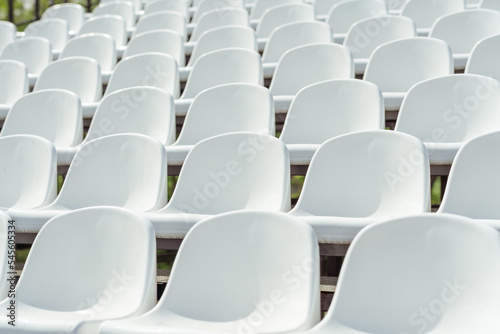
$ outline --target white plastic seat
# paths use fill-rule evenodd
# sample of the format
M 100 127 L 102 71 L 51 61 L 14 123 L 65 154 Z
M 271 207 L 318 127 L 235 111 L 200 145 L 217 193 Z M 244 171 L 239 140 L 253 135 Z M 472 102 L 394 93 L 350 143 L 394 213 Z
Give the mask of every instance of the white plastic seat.
M 308 44 L 319 43 L 329 43 L 332 41 L 332 37 L 329 25 L 322 22 L 297 22 L 280 26 L 273 31 L 270 36 L 262 55 L 263 69 L 265 78 L 271 78 L 275 70 L 277 63 L 285 52 L 293 48 Z
M 192 24 L 196 24 L 199 20 L 202 15 L 213 10 L 223 10 L 229 8 L 239 8 L 243 9 L 243 0 L 219 1 L 221 0 L 202 0 L 196 8 L 197 8 L 193 15 L 192 20 Z
M 157 210 L 167 203 L 167 165 L 165 148 L 160 142 L 148 136 L 128 133 L 105 136 L 88 142 L 76 154 L 70 166 L 61 190 L 54 202 L 44 208 L 33 210 L 20 210 L 12 209 L 7 212 L 16 222 L 16 231 L 32 233 L 39 231 L 48 220 L 58 215 L 77 209 L 87 207 L 105 205 L 121 207 L 138 212 L 152 211 Z
M 218 10 L 213 10 L 202 15 L 193 29 L 191 36 L 189 40 L 190 44 L 197 42 L 201 35 L 205 32 L 209 30 L 221 27 L 228 26 L 248 26 L 249 23 L 248 14 L 246 10 L 239 8 L 226 8 Z
M 277 6 L 287 4 L 299 3 L 303 3 L 303 1 L 301 0 L 256 0 L 254 6 L 251 8 L 250 13 L 250 17 L 251 21 L 255 24 L 259 21 L 267 9 Z
M 274 136 L 275 132 L 274 101 L 267 88 L 260 86 L 242 83 L 232 83 L 207 89 L 198 94 L 193 101 L 186 115 L 182 129 L 176 142 L 167 148 L 168 161 L 169 165 L 182 165 L 187 155 L 194 145 L 207 138 L 225 133 L 246 131 Z
M 247 132 L 239 132 L 215 136 L 204 140 L 198 143 L 192 148 L 183 165 L 173 194 L 167 206 L 158 211 L 143 215 L 154 223 L 157 238 L 183 238 L 192 226 L 203 219 L 229 211 L 242 210 L 286 211 L 290 210 L 290 169 L 288 153 L 284 144 L 273 136 Z
M 354 67 L 350 51 L 345 47 L 337 44 L 329 43 L 327 44 L 311 44 L 294 48 L 284 53 L 278 64 L 269 88 L 275 102 L 275 108 L 276 112 L 286 112 L 295 95 L 303 88 L 311 84 L 327 80 L 354 78 Z
M 285 24 L 306 21 L 315 21 L 315 15 L 313 6 L 301 3 L 292 3 L 294 4 L 289 4 L 272 7 L 266 10 L 262 15 L 262 17 L 259 21 L 256 28 L 256 34 L 259 41 L 259 51 L 263 50 L 270 36 L 274 29 Z
M 4 120 L 13 104 L 22 96 L 29 92 L 29 84 L 28 71 L 26 65 L 20 61 L 12 60 L 0 60 L 0 119 Z
M 430 211 L 430 169 L 427 153 L 424 145 L 418 138 L 399 132 L 382 130 L 351 133 L 332 138 L 321 145 L 312 158 L 298 202 L 290 214 L 310 224 L 315 231 L 320 243 L 350 243 L 358 232 L 371 223 L 391 217 L 403 216 Z
M 83 106 L 83 116 L 87 113 L 89 108 L 92 109 L 94 104 L 100 100 L 102 95 L 102 84 L 98 61 L 91 58 L 83 57 L 71 57 L 59 60 L 48 65 L 43 71 L 34 88 L 34 91 L 41 91 L 47 89 L 64 89 L 73 92 L 79 96 Z
M 269 212 L 251 212 L 241 211 L 222 215 L 202 221 L 190 231 L 180 248 L 169 279 L 169 284 L 156 307 L 145 315 L 135 319 L 105 322 L 99 330 L 99 334 L 126 333 L 158 333 L 167 327 L 169 332 L 182 333 L 208 332 L 217 333 L 289 333 L 310 328 L 318 322 L 320 313 L 319 278 L 319 251 L 314 232 L 305 224 L 284 214 Z M 265 236 L 287 235 L 278 248 L 274 239 Z M 301 283 L 291 285 L 284 277 L 290 276 Z M 301 276 L 294 276 L 290 268 L 299 268 Z M 262 316 L 263 308 L 267 316 Z M 281 298 L 275 299 L 278 294 Z
M 64 3 L 51 6 L 46 9 L 42 15 L 41 19 L 44 20 L 50 18 L 57 18 L 64 19 L 67 23 L 69 28 L 69 32 L 70 36 L 76 35 L 80 30 L 84 21 L 85 10 L 83 6 L 73 3 Z
M 458 152 L 454 160 L 450 172 L 443 199 L 439 208 L 438 213 L 444 213 L 455 214 L 471 218 L 493 226 L 498 230 L 500 229 L 500 213 L 498 204 L 499 196 L 498 190 L 500 185 L 498 175 L 498 171 L 500 167 L 500 161 L 497 152 L 500 142 L 500 132 L 494 132 L 475 137 L 465 142 Z
M 79 97 L 74 93 L 67 90 L 57 89 L 50 89 L 28 94 L 17 100 L 10 111 L 3 125 L 0 137 L 21 134 L 28 134 L 38 136 L 46 139 L 53 143 L 57 149 L 63 147 L 73 146 L 80 143 L 83 138 L 82 107 Z
M 292 101 L 281 133 L 280 138 L 287 146 L 290 156 L 291 165 L 308 165 L 319 146 L 327 140 L 340 135 L 358 131 L 381 130 L 385 128 L 385 119 L 383 99 L 381 92 L 376 85 L 360 80 L 345 79 L 341 80 L 330 80 L 310 85 L 300 90 Z
M 444 16 L 438 19 L 432 27 L 429 36 L 443 40 L 449 44 L 453 53 L 455 66 L 455 70 L 463 70 L 465 66 L 470 53 L 476 43 L 485 38 L 495 35 L 500 34 L 500 12 L 484 9 L 479 9 L 475 10 L 468 10 Z
M 51 62 L 53 57 L 50 43 L 47 39 L 39 37 L 26 37 L 21 39 L 18 39 L 6 46 L 0 56 L 0 60 L 16 60 L 25 64 L 28 70 L 29 84 L 32 88 L 34 86 L 42 70 Z
M 117 62 L 117 53 L 114 40 L 110 35 L 101 33 L 91 33 L 74 37 L 68 42 L 61 53 L 60 58 L 61 59 L 72 57 L 86 57 L 94 59 L 98 62 L 101 74 L 101 80 L 103 84 L 107 85 L 110 77 Z
M 17 36 L 16 37 L 17 28 L 13 23 L 6 21 L 0 21 L 0 54 L 6 45 L 7 45 L 15 40 Z
M 371 56 L 366 67 L 363 79 L 375 83 L 383 92 L 386 110 L 399 110 L 404 97 L 409 89 L 418 82 L 437 77 L 453 74 L 453 60 L 450 48 L 444 41 L 432 38 L 417 37 L 390 42 L 377 47 Z
M 133 55 L 141 54 L 151 52 L 157 52 L 166 54 L 174 57 L 179 66 L 185 66 L 185 57 L 183 37 L 175 31 L 169 30 L 152 30 L 134 36 L 129 42 L 127 48 L 123 55 L 123 59 Z
M 492 0 L 481 0 L 479 4 L 479 8 L 484 9 L 490 9 L 498 11 L 500 11 L 500 4 L 498 1 Z
M 328 14 L 333 6 L 345 0 L 313 0 L 312 3 L 316 16 L 317 20 L 321 21 L 325 21 L 328 16 Z
M 313 329 L 304 333 L 314 334 L 339 333 L 443 333 L 466 334 L 474 332 L 486 334 L 499 333 L 500 323 L 496 317 L 500 309 L 498 298 L 500 291 L 496 283 L 500 278 L 500 250 L 497 231 L 470 219 L 454 215 L 436 214 L 423 214 L 390 220 L 375 224 L 361 231 L 350 246 L 344 261 L 331 305 L 324 319 Z
M 153 138 L 165 145 L 172 144 L 175 140 L 175 116 L 172 96 L 168 93 L 156 87 L 133 87 L 123 89 L 110 94 L 104 97 L 100 103 L 93 118 L 85 138 L 82 142 L 72 146 L 58 149 L 58 165 L 69 165 L 78 151 L 91 140 L 114 134 L 127 133 L 135 133 L 145 135 Z
M 500 65 L 498 57 L 495 56 L 500 50 L 500 35 L 494 35 L 496 36 L 489 37 L 482 40 L 477 43 L 472 50 L 465 69 L 465 74 L 477 74 L 491 77 L 497 80 L 500 80 Z
M 129 37 L 134 30 L 136 18 L 135 9 L 131 1 L 121 1 L 108 1 L 101 3 L 93 10 L 92 14 L 93 16 L 106 15 L 118 15 L 123 18 L 125 22 L 128 35 Z
M 412 38 L 416 36 L 415 26 L 412 20 L 406 17 L 393 15 L 388 15 L 365 19 L 353 24 L 347 33 L 343 45 L 348 47 L 352 54 L 354 59 L 355 71 L 356 75 L 363 75 L 370 56 L 377 47 L 385 43 L 401 39 Z
M 145 4 L 144 11 L 144 15 L 156 13 L 162 11 L 172 11 L 177 12 L 187 18 L 189 14 L 188 13 L 188 7 L 185 1 L 173 0 L 156 0 L 154 1 L 150 1 Z
M 127 35 L 126 24 L 122 17 L 118 15 L 104 15 L 94 16 L 85 21 L 78 35 L 93 33 L 102 33 L 107 34 L 113 37 L 115 44 L 117 52 L 117 56 L 121 58 L 126 47 L 127 39 Z
M 118 1 L 119 2 L 124 2 L 131 3 L 133 6 L 135 15 L 137 16 L 141 16 L 143 13 L 142 9 L 143 5 L 143 1 L 141 0 L 100 0 L 99 4 L 103 4 L 105 3 Z
M 498 111 L 500 107 L 500 82 L 494 79 L 478 75 L 466 74 L 447 76 L 424 81 L 411 88 L 404 100 L 396 123 L 395 130 L 411 134 L 423 140 L 428 150 L 431 164 L 451 164 L 458 150 L 464 142 L 476 136 L 495 131 L 500 131 L 500 115 Z
M 381 0 L 352 0 L 350 1 L 343 1 L 333 6 L 330 11 L 326 20 L 330 27 L 333 33 L 333 38 L 336 43 L 343 43 L 347 33 L 351 26 L 361 20 L 372 17 L 384 16 L 388 14 L 387 5 L 385 1 Z
M 142 16 L 138 22 L 135 30 L 132 37 L 134 37 L 145 32 L 161 29 L 162 30 L 172 30 L 178 33 L 183 37 L 183 41 L 187 41 L 187 36 L 186 23 L 187 25 L 186 17 L 181 14 L 177 12 L 171 11 L 163 11 Z
M 415 23 L 417 30 L 419 36 L 427 36 L 429 33 L 431 28 L 438 18 L 450 14 L 462 11 L 465 9 L 465 5 L 464 0 L 442 0 L 438 1 L 428 0 L 410 0 L 405 3 L 401 11 L 401 15 L 411 18 Z
M 51 44 L 54 59 L 58 58 L 62 50 L 66 44 L 69 37 L 68 32 L 68 25 L 66 21 L 62 19 L 53 18 L 51 19 L 47 19 L 36 21 L 30 24 L 26 27 L 24 31 L 26 37 L 32 36 L 37 37 L 42 37 L 48 39 Z
M 57 193 L 57 176 L 56 153 L 54 146 L 48 140 L 32 135 L 13 135 L 0 138 L 0 183 L 2 190 L 0 193 L 0 209 L 5 210 L 10 208 L 23 209 L 33 209 L 46 206 L 53 201 Z
M 35 240 L 16 288 L 16 317 L 15 326 L 9 326 L 6 320 L 0 324 L 0 333 L 95 333 L 102 322 L 106 320 L 137 316 L 149 311 L 156 304 L 156 246 L 153 228 L 147 220 L 132 212 L 120 208 L 98 207 L 79 210 L 56 217 L 44 226 Z M 5 299 L 2 303 L 3 308 L 10 306 L 10 299 Z

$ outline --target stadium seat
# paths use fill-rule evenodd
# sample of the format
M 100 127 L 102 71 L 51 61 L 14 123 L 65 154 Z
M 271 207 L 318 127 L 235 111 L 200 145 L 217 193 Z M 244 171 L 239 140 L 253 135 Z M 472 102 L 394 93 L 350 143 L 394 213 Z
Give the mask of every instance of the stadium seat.
M 416 36 L 415 26 L 412 20 L 406 17 L 393 15 L 387 15 L 374 18 L 368 18 L 353 24 L 347 33 L 343 45 L 348 47 L 352 54 L 354 59 L 355 71 L 356 75 L 363 75 L 370 56 L 377 47 L 385 43 L 401 39 L 412 38 Z
M 101 3 L 96 7 L 94 9 L 92 13 L 94 17 L 102 15 L 118 15 L 124 19 L 126 27 L 128 36 L 131 36 L 133 32 L 135 27 L 136 17 L 135 9 L 131 1 L 107 1 Z
M 111 15 L 104 15 L 94 16 L 85 21 L 78 35 L 93 33 L 102 33 L 107 34 L 113 37 L 115 44 L 118 58 L 121 58 L 126 47 L 127 39 L 127 35 L 126 24 L 122 17 L 115 14 Z
M 473 220 L 454 215 L 434 214 L 423 214 L 389 220 L 375 224 L 361 231 L 350 246 L 344 261 L 330 308 L 321 323 L 305 334 L 350 333 L 441 333 L 467 334 L 472 333 L 493 334 L 500 332 L 500 323 L 496 315 L 500 310 L 498 299 L 500 291 L 496 283 L 500 278 L 500 250 L 497 232 L 490 227 L 479 224 Z
M 6 21 L 0 21 L 0 55 L 5 46 L 12 42 L 17 38 L 16 34 L 17 30 L 17 28 L 13 23 Z
M 144 15 L 152 14 L 163 11 L 172 11 L 177 12 L 187 18 L 189 17 L 188 11 L 188 7 L 185 1 L 173 0 L 155 0 L 146 2 L 144 9 Z
M 152 30 L 134 36 L 129 42 L 127 47 L 123 55 L 123 59 L 133 55 L 141 54 L 151 52 L 157 52 L 166 54 L 174 57 L 178 65 L 181 67 L 185 66 L 185 58 L 183 37 L 175 31 L 169 30 Z
M 297 22 L 280 26 L 273 31 L 270 36 L 262 55 L 263 69 L 265 78 L 272 78 L 274 72 L 278 62 L 285 52 L 293 48 L 308 44 L 319 43 L 329 43 L 332 41 L 332 37 L 329 26 L 325 23 L 321 22 Z
M 183 165 L 173 194 L 167 206 L 158 211 L 144 214 L 154 224 L 157 238 L 183 238 L 192 226 L 203 219 L 225 212 L 242 210 L 288 211 L 290 207 L 290 167 L 288 153 L 285 145 L 275 137 L 247 132 L 239 132 L 220 135 L 206 139 L 198 143 L 192 148 Z
M 250 18 L 254 25 L 258 24 L 257 23 L 261 18 L 267 9 L 277 6 L 287 4 L 299 3 L 303 3 L 303 1 L 301 0 L 256 0 L 254 5 L 251 9 L 250 14 Z
M 46 139 L 53 143 L 56 148 L 68 147 L 80 144 L 83 138 L 82 107 L 79 97 L 74 93 L 67 90 L 57 89 L 50 89 L 36 92 L 25 95 L 16 101 L 9 113 L 3 125 L 0 137 L 25 134 L 38 136 Z
M 338 43 L 342 44 L 351 26 L 361 20 L 372 17 L 384 16 L 388 14 L 387 5 L 385 1 L 381 0 L 353 0 L 349 1 L 343 1 L 333 6 L 330 11 L 326 20 L 330 27 L 333 33 L 333 40 Z
M 465 74 L 477 74 L 491 77 L 497 80 L 500 80 L 500 59 L 496 55 L 500 50 L 500 34 L 480 40 L 472 50 L 466 65 L 465 70 Z
M 132 3 L 134 10 L 135 15 L 138 17 L 142 15 L 143 13 L 142 9 L 143 5 L 143 1 L 141 0 L 100 0 L 99 3 L 102 4 L 110 2 L 117 2 L 115 1 L 121 2 L 125 2 Z
M 281 133 L 280 138 L 287 146 L 289 152 L 292 165 L 308 165 L 312 157 L 321 144 L 327 140 L 346 133 L 359 131 L 380 130 L 385 128 L 385 118 L 382 94 L 376 85 L 365 81 L 349 79 L 331 80 L 310 85 L 300 90 L 292 101 Z
M 102 84 L 107 85 L 110 77 L 117 62 L 117 53 L 114 40 L 110 35 L 101 33 L 91 33 L 77 36 L 68 41 L 68 42 L 61 53 L 60 58 L 61 59 L 72 57 L 86 57 L 91 58 L 97 61 L 100 68 Z
M 83 24 L 84 20 L 85 11 L 84 7 L 79 4 L 71 3 L 62 3 L 64 4 L 59 4 L 48 7 L 42 14 L 41 21 L 50 18 L 58 18 L 63 19 L 67 22 L 69 29 L 69 35 L 72 36 L 76 35 L 80 30 Z
M 388 218 L 402 216 L 430 211 L 430 168 L 427 154 L 424 144 L 415 137 L 399 132 L 380 130 L 346 134 L 331 139 L 323 143 L 315 153 L 308 169 L 300 196 L 296 205 L 289 214 L 309 223 L 315 231 L 320 243 L 351 243 L 356 234 L 363 228 L 375 222 Z
M 464 70 L 468 58 L 475 44 L 484 38 L 500 34 L 500 12 L 492 10 L 480 9 L 475 10 L 468 10 L 444 16 L 438 19 L 432 27 L 429 36 L 443 40 L 450 45 L 453 54 L 455 70 Z
M 78 210 L 56 217 L 46 224 L 35 239 L 16 288 L 16 315 L 15 326 L 10 326 L 6 320 L 0 324 L 0 333 L 96 333 L 101 323 L 106 320 L 137 316 L 149 311 L 156 303 L 156 246 L 153 228 L 149 222 L 135 213 L 120 208 L 104 207 L 97 207 Z M 9 307 L 10 299 L 6 299 L 1 303 L 3 309 Z
M 30 24 L 26 27 L 24 31 L 26 37 L 34 36 L 35 37 L 42 37 L 48 39 L 51 44 L 54 59 L 58 58 L 62 50 L 66 44 L 69 36 L 68 33 L 68 25 L 66 21 L 62 19 L 52 18 L 54 19 L 46 19 L 42 21 L 36 21 Z
M 245 83 L 259 85 L 263 85 L 262 68 L 260 56 L 256 51 L 240 48 L 229 48 L 207 53 L 200 57 L 194 64 L 185 86 L 183 93 L 179 100 L 175 101 L 175 105 L 176 115 L 181 116 L 185 115 L 193 99 L 202 91 L 209 88 L 224 84 L 233 83 Z
M 313 8 L 314 8 L 317 20 L 321 21 L 325 21 L 328 15 L 328 14 L 333 6 L 345 0 L 313 0 L 312 3 Z
M 10 60 L 0 60 L 0 120 L 4 120 L 15 101 L 25 94 L 29 93 L 29 84 L 28 71 L 26 65 L 20 61 Z
M 226 214 L 205 220 L 194 227 L 185 238 L 177 254 L 167 287 L 156 307 L 150 312 L 138 318 L 105 322 L 99 330 L 99 334 L 130 333 L 160 333 L 164 328 L 173 333 L 192 333 L 199 332 L 226 333 L 290 333 L 310 328 L 318 322 L 320 314 L 319 277 L 319 251 L 314 232 L 305 224 L 284 214 L 258 211 L 248 212 L 242 211 Z M 276 238 L 284 235 L 280 246 L 276 248 Z M 293 274 L 291 268 L 298 268 L 300 274 Z
M 141 16 L 137 24 L 136 28 L 132 36 L 134 37 L 140 34 L 154 30 L 172 30 L 178 33 L 183 37 L 183 41 L 187 41 L 186 17 L 181 14 L 177 12 L 171 11 L 163 11 L 159 12 Z
M 193 29 L 191 36 L 189 40 L 190 44 L 197 42 L 201 35 L 205 32 L 209 30 L 221 27 L 228 26 L 248 26 L 248 14 L 245 9 L 237 8 L 225 8 L 218 10 L 213 10 L 202 15 Z
M 419 37 L 394 41 L 382 45 L 375 49 L 370 58 L 366 67 L 363 79 L 374 83 L 379 86 L 384 96 L 385 106 L 386 110 L 398 110 L 404 97 L 409 89 L 415 84 L 424 80 L 451 74 L 453 73 L 453 59 L 449 46 L 444 42 L 439 39 Z
M 428 36 L 431 28 L 438 18 L 450 14 L 462 11 L 465 9 L 465 5 L 464 0 L 442 0 L 438 1 L 430 0 L 410 0 L 405 3 L 400 14 L 410 18 L 414 21 L 417 28 L 417 32 L 419 36 Z
M 169 165 L 182 165 L 187 155 L 194 145 L 207 138 L 225 133 L 246 131 L 275 136 L 274 102 L 267 88 L 260 86 L 243 83 L 232 83 L 207 89 L 198 94 L 193 101 L 186 115 L 182 129 L 176 142 L 172 145 L 166 147 Z
M 419 138 L 425 142 L 429 155 L 431 164 L 451 164 L 457 152 L 464 142 L 476 136 L 495 131 L 500 131 L 500 84 L 498 80 L 478 75 L 465 74 L 447 76 L 422 82 L 411 88 L 402 104 L 396 125 L 395 130 L 408 133 Z
M 53 59 L 50 42 L 47 39 L 39 37 L 24 37 L 26 38 L 18 39 L 7 45 L 2 52 L 0 56 L 0 60 L 16 60 L 25 64 L 28 70 L 29 86 L 33 87 L 42 71 Z
M 5 210 L 10 208 L 21 209 L 34 209 L 46 206 L 53 201 L 57 193 L 57 176 L 56 153 L 54 145 L 47 140 L 33 135 L 13 135 L 0 138 L 0 183 L 2 190 L 0 193 L 0 209 Z
M 229 8 L 229 9 L 234 8 L 239 8 L 243 9 L 243 0 L 233 0 L 229 1 L 213 0 L 201 0 L 197 6 L 192 18 L 192 24 L 196 24 L 202 15 L 213 10 L 223 10 Z
M 149 136 L 159 141 L 165 145 L 172 144 L 175 140 L 175 124 L 173 100 L 170 94 L 156 87 L 132 87 L 119 90 L 104 97 L 100 103 L 93 118 L 86 136 L 81 144 L 66 148 L 58 149 L 58 163 L 61 165 L 69 165 L 78 151 L 91 140 L 114 134 L 129 133 L 135 133 Z
M 32 210 L 11 209 L 6 212 L 16 221 L 16 230 L 20 232 L 37 233 L 48 220 L 56 216 L 76 209 L 95 206 L 105 205 L 121 207 L 138 212 L 157 210 L 167 203 L 167 165 L 165 148 L 160 142 L 148 136 L 127 133 L 106 136 L 88 142 L 76 154 L 70 166 L 61 190 L 54 202 L 43 208 Z
M 269 88 L 275 102 L 275 111 L 281 113 L 287 111 L 295 95 L 303 88 L 311 84 L 327 80 L 354 78 L 354 67 L 350 51 L 345 47 L 337 44 L 329 43 L 327 44 L 311 44 L 294 48 L 285 52 L 279 61 Z

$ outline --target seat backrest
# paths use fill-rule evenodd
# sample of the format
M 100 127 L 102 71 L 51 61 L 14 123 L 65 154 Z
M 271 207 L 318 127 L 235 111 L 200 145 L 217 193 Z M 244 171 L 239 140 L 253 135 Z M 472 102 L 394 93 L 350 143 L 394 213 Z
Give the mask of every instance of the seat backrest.
M 242 48 L 257 51 L 257 45 L 255 32 L 252 28 L 244 26 L 222 26 L 224 27 L 215 28 L 202 33 L 193 49 L 191 56 L 188 63 L 188 66 L 192 66 L 198 58 L 207 53 L 226 48 Z
M 150 1 L 145 4 L 144 11 L 144 15 L 156 13 L 162 11 L 172 11 L 177 12 L 186 17 L 188 17 L 188 7 L 185 1 L 171 0 L 157 0 L 153 1 Z
M 168 54 L 156 53 L 147 53 L 131 56 L 119 62 L 116 67 L 109 81 L 105 94 L 106 95 L 121 89 L 137 86 L 149 86 L 159 88 L 171 94 L 177 99 L 180 89 L 178 75 L 178 67 L 175 59 Z
M 116 47 L 121 47 L 126 45 L 127 39 L 126 23 L 121 16 L 115 14 L 111 15 L 104 15 L 94 16 L 85 21 L 79 33 L 81 35 L 91 33 L 103 33 L 112 36 L 115 42 Z
M 133 28 L 135 24 L 135 9 L 131 1 L 111 1 L 107 2 L 100 3 L 97 7 L 95 7 L 92 13 L 93 16 L 105 15 L 109 14 L 114 15 L 118 15 L 124 19 L 127 29 Z
M 181 98 L 186 99 L 194 98 L 198 94 L 205 89 L 224 84 L 233 83 L 245 83 L 259 85 L 263 84 L 263 76 L 260 56 L 256 51 L 238 48 L 229 48 L 211 52 L 200 57 L 194 64 L 185 86 L 185 88 Z
M 196 10 L 193 15 L 192 22 L 196 24 L 202 15 L 213 10 L 222 10 L 228 8 L 239 8 L 243 9 L 243 0 L 219 1 L 221 0 L 202 0 L 199 4 Z
M 102 95 L 102 84 L 99 64 L 93 59 L 85 57 L 71 57 L 56 61 L 48 65 L 41 74 L 34 87 L 34 91 L 39 91 L 47 89 L 63 89 L 71 91 L 78 95 L 83 103 L 90 103 L 99 101 Z
M 477 43 L 472 50 L 465 69 L 465 74 L 478 74 L 488 76 L 500 81 L 500 63 L 498 57 L 495 56 L 500 50 L 500 35 L 494 35 L 496 36 L 489 37 L 482 40 Z
M 274 29 L 285 24 L 303 21 L 315 21 L 315 15 L 313 6 L 302 3 L 293 3 L 289 4 L 272 7 L 266 10 L 263 14 L 257 25 L 256 32 L 258 38 L 268 38 Z
M 74 93 L 67 90 L 57 89 L 49 89 L 28 94 L 17 100 L 11 109 L 5 121 L 0 134 L 1 137 L 18 134 L 26 134 L 35 135 L 46 139 L 53 143 L 57 148 L 74 146 L 82 142 L 83 136 L 82 107 L 79 97 Z
M 500 302 L 495 298 L 500 292 L 497 282 L 500 278 L 500 245 L 497 231 L 490 227 L 460 216 L 432 214 L 427 214 L 394 219 L 372 225 L 362 230 L 351 244 L 344 261 L 330 309 L 322 322 L 325 333 L 341 326 L 355 332 L 370 331 L 374 333 L 466 333 L 477 330 L 483 333 L 495 333 L 500 329 L 495 317 L 500 311 Z
M 80 29 L 84 21 L 85 10 L 83 6 L 73 3 L 64 3 L 51 6 L 46 9 L 42 15 L 41 19 L 56 18 L 64 19 L 67 23 L 71 34 L 76 34 Z
M 39 75 L 42 71 L 52 60 L 52 51 L 50 42 L 47 39 L 39 37 L 26 37 L 14 41 L 6 46 L 0 56 L 0 59 L 7 59 L 20 61 L 26 65 L 29 74 L 35 75 Z
M 217 28 L 227 26 L 248 26 L 249 23 L 248 14 L 246 10 L 239 8 L 222 8 L 224 9 L 214 10 L 204 13 L 199 19 L 195 27 L 194 28 L 190 38 L 190 42 L 197 42 L 202 34 L 207 31 Z
M 440 40 L 432 38 L 411 38 L 386 43 L 376 48 L 373 52 L 368 62 L 363 79 L 377 84 L 383 92 L 406 92 L 415 84 L 424 80 L 445 75 L 453 74 L 453 61 L 451 51 L 448 45 L 444 42 Z
M 428 157 L 424 144 L 416 138 L 403 133 L 382 130 L 351 133 L 332 138 L 322 144 L 313 157 L 307 172 L 301 194 L 293 211 L 304 211 L 312 215 L 346 217 L 356 218 L 398 216 L 424 212 L 430 209 L 430 170 Z
M 447 15 L 440 18 L 435 22 L 430 31 L 429 36 L 443 40 L 449 44 L 454 54 L 466 54 L 470 53 L 475 44 L 484 38 L 500 34 L 500 12 L 492 10 L 481 9 L 463 11 Z
M 486 133 L 500 130 L 500 115 L 498 111 L 500 107 L 500 82 L 492 78 L 470 74 L 450 75 L 425 81 L 412 87 L 403 102 L 396 122 L 395 130 L 411 134 L 426 142 L 437 143 L 462 143 L 476 136 Z
M 231 132 L 239 132 L 243 131 L 254 132 L 263 134 L 274 135 L 275 120 L 274 113 L 274 103 L 269 91 L 266 87 L 242 83 L 232 83 L 207 89 L 198 94 L 193 101 L 186 116 L 183 126 L 175 145 L 193 145 L 205 139 L 213 136 Z
M 351 26 L 358 21 L 371 17 L 376 17 L 388 14 L 386 1 L 378 0 L 353 0 L 351 1 L 343 1 L 333 6 L 330 11 L 326 20 L 334 34 L 343 34 L 347 33 Z
M 144 212 L 158 209 L 165 205 L 167 200 L 167 164 L 165 147 L 158 141 L 148 136 L 128 133 L 105 136 L 86 143 L 76 154 L 69 168 L 66 178 L 59 194 L 54 203 L 54 207 L 62 207 L 72 210 L 85 207 L 107 205 L 122 207 L 135 211 Z
M 255 3 L 250 12 L 250 19 L 255 20 L 259 20 L 267 9 L 280 5 L 296 3 L 303 3 L 303 1 L 301 0 L 256 0 Z
M 342 79 L 340 80 L 331 80 L 309 85 L 298 92 L 289 108 L 280 138 L 285 144 L 321 144 L 329 139 L 346 133 L 359 131 L 380 130 L 385 129 L 385 119 L 384 104 L 381 92 L 376 85 L 365 81 L 350 79 Z
M 294 48 L 284 53 L 279 62 L 272 79 L 270 86 L 270 90 L 273 96 L 282 95 L 295 95 L 303 88 L 311 84 L 327 80 L 354 78 L 354 68 L 351 53 L 346 47 L 337 44 L 329 43 L 327 44 L 311 44 Z
M 307 44 L 320 43 L 330 43 L 332 40 L 332 36 L 329 25 L 323 22 L 317 22 L 297 22 L 283 25 L 275 29 L 271 34 L 264 50 L 262 57 L 262 61 L 265 63 L 277 63 L 283 54 L 290 49 Z
M 14 60 L 0 60 L 0 78 L 3 78 L 0 81 L 0 104 L 7 105 L 11 105 L 23 95 L 29 92 L 29 84 L 27 67 L 22 62 Z
M 498 1 L 492 0 L 481 0 L 479 7 L 479 8 L 484 9 L 490 9 L 498 11 L 500 11 L 500 4 Z
M 42 207 L 47 205 L 53 201 L 57 193 L 57 174 L 56 151 L 53 144 L 47 140 L 33 135 L 14 135 L 0 138 L 0 183 L 2 187 L 0 194 L 0 207 L 4 208 L 27 209 L 32 209 Z
M 185 57 L 183 37 L 177 32 L 170 30 L 152 30 L 134 36 L 129 42 L 123 56 L 125 58 L 134 55 L 151 52 L 160 52 L 174 57 L 180 67 L 185 67 Z
M 167 146 L 175 141 L 175 114 L 172 95 L 156 87 L 132 87 L 113 92 L 103 98 L 98 107 L 91 123 L 86 137 L 83 144 L 95 139 L 113 134 L 126 133 L 136 133 L 146 135 L 156 139 Z
M 94 314 L 98 320 L 100 311 L 109 316 L 139 315 L 154 306 L 156 296 L 156 246 L 154 229 L 148 220 L 134 213 L 120 208 L 98 207 L 72 211 L 53 218 L 42 227 L 33 244 L 16 289 L 16 295 L 18 302 L 50 311 L 71 312 L 81 311 L 85 314 Z M 119 310 L 109 310 L 109 306 L 120 304 Z M 78 290 L 73 286 L 69 281 L 78 285 Z M 55 261 L 47 261 L 48 257 Z M 44 288 L 40 289 L 42 283 Z
M 415 26 L 412 20 L 406 17 L 393 15 L 386 15 L 373 18 L 368 18 L 353 24 L 349 30 L 344 41 L 344 45 L 348 47 L 355 59 L 368 59 L 377 47 L 385 43 L 401 39 L 412 38 L 416 36 L 416 31 Z
M 417 28 L 431 28 L 435 21 L 441 17 L 453 13 L 463 11 L 465 8 L 464 0 L 443 0 L 439 1 L 429 0 L 409 0 L 404 5 L 400 14 L 410 18 L 414 21 Z
M 116 50 L 114 39 L 110 35 L 102 33 L 91 33 L 88 34 L 77 36 L 71 39 L 66 45 L 60 55 L 60 59 L 72 57 L 86 57 L 91 58 L 97 61 L 100 67 L 101 73 L 110 72 L 114 69 L 117 61 Z
M 190 329 L 240 333 L 291 332 L 308 329 L 319 320 L 319 253 L 315 234 L 308 225 L 288 215 L 273 212 L 251 211 L 238 211 L 207 219 L 197 224 L 189 231 L 180 248 L 174 264 L 168 285 L 156 309 L 165 315 L 174 313 L 183 318 L 190 318 Z M 261 317 L 259 309 L 264 308 L 272 308 L 272 312 Z M 276 303 L 275 298 L 277 290 L 282 298 L 283 303 Z M 292 268 L 299 268 L 301 276 L 292 273 Z M 276 238 L 282 240 L 280 247 L 276 247 Z M 209 261 L 215 257 L 219 261 Z M 260 319 L 256 326 L 255 318 Z M 223 298 L 220 291 L 224 291 Z
M 50 42 L 53 50 L 62 50 L 66 44 L 68 37 L 68 25 L 66 21 L 62 19 L 56 18 L 50 18 L 52 19 L 47 19 L 36 21 L 28 25 L 25 30 L 25 36 L 29 36 L 42 37 L 48 39 Z
M 290 207 L 290 178 L 289 156 L 285 145 L 275 137 L 247 132 L 239 132 L 220 135 L 203 140 L 194 146 L 186 158 L 180 173 L 177 184 L 171 199 L 167 207 L 174 208 L 189 213 L 217 214 L 241 209 L 250 210 L 287 211 Z
M 16 37 L 17 28 L 13 23 L 6 21 L 0 21 L 0 54 L 6 45 L 7 45 L 15 40 L 17 36 Z
M 163 11 L 155 13 L 142 16 L 136 26 L 136 28 L 132 36 L 133 37 L 140 34 L 148 31 L 161 29 L 164 30 L 172 30 L 178 33 L 182 36 L 184 41 L 188 40 L 187 39 L 187 24 L 186 17 L 178 12 L 172 11 Z

